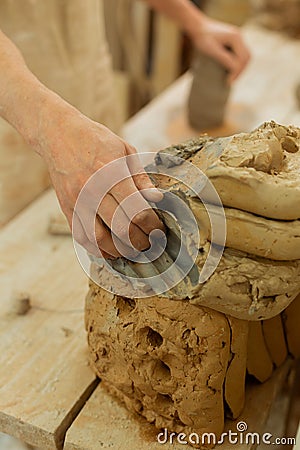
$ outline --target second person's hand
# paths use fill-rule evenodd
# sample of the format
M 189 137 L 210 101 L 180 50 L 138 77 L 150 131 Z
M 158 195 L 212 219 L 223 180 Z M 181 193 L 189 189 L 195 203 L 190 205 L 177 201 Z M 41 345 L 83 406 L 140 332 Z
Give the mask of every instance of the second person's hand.
M 233 82 L 240 74 L 246 66 L 250 58 L 250 53 L 245 43 L 242 35 L 238 27 L 211 19 L 206 16 L 202 16 L 198 27 L 194 27 L 193 31 L 190 35 L 196 48 L 203 53 L 208 55 L 221 63 L 228 71 L 228 79 L 229 83 Z

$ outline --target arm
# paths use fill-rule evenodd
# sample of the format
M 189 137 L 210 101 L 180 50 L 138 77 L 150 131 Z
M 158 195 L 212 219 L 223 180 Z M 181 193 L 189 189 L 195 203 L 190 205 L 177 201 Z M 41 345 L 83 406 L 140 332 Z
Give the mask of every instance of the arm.
M 248 63 L 250 55 L 248 50 L 237 27 L 213 20 L 209 18 L 198 9 L 193 3 L 188 0 L 145 0 L 153 9 L 164 14 L 175 21 L 181 29 L 187 33 L 198 50 L 214 58 L 227 68 L 229 72 L 229 80 L 230 82 L 236 79 Z
M 71 227 L 75 203 L 82 188 L 90 177 L 99 169 L 111 162 L 128 155 L 133 155 L 134 161 L 130 166 L 123 162 L 119 165 L 117 175 L 121 174 L 122 181 L 106 193 L 98 210 L 93 210 L 90 205 L 93 198 L 100 198 L 99 185 L 90 193 L 83 211 L 74 215 L 74 221 L 77 225 L 75 239 L 92 253 L 97 254 L 97 250 L 92 243 L 92 233 L 96 233 L 98 246 L 106 257 L 120 255 L 113 242 L 110 231 L 113 215 L 122 201 L 131 194 L 135 194 L 134 207 L 139 210 L 148 209 L 136 215 L 130 224 L 129 212 L 120 208 L 121 218 L 113 229 L 114 233 L 119 239 L 121 253 L 130 255 L 133 250 L 124 244 L 126 231 L 128 227 L 132 243 L 136 249 L 143 250 L 149 246 L 148 234 L 155 229 L 163 229 L 163 225 L 146 200 L 159 201 L 163 196 L 155 189 L 148 177 L 144 172 L 134 149 L 105 127 L 89 119 L 53 92 L 46 88 L 28 69 L 19 51 L 0 30 L 0 115 L 14 126 L 23 137 L 46 162 L 60 204 Z M 103 187 L 116 174 L 110 173 L 107 180 L 101 180 Z M 132 176 L 133 164 L 140 175 Z M 142 188 L 147 190 L 143 195 L 139 192 Z M 97 212 L 96 228 L 93 221 Z

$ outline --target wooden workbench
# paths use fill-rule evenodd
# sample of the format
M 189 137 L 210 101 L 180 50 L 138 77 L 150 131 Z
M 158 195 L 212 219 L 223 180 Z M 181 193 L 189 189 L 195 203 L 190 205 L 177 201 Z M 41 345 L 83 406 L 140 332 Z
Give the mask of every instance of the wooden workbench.
M 3 228 L 0 232 L 0 361 L 0 430 L 15 436 L 40 449 L 95 450 L 105 448 L 138 450 L 162 448 L 155 443 L 156 431 L 141 419 L 137 419 L 115 400 L 105 393 L 88 366 L 86 342 L 83 320 L 84 297 L 87 291 L 87 278 L 76 259 L 70 237 L 52 236 L 47 233 L 49 216 L 59 210 L 53 191 L 48 191 Z M 293 123 L 300 126 L 300 112 L 297 108 L 294 93 L 295 86 L 300 80 L 300 44 L 273 33 L 268 33 L 252 27 L 244 31 L 253 53 L 253 59 L 249 69 L 234 86 L 224 128 L 213 130 L 213 134 L 229 134 L 235 131 L 251 129 L 265 120 L 273 119 L 283 123 Z M 124 130 L 124 136 L 141 151 L 153 151 L 196 134 L 186 125 L 184 111 L 186 99 L 191 80 L 189 75 L 185 75 L 128 123 Z M 261 431 L 268 414 L 269 408 L 286 374 L 285 366 L 274 379 L 262 386 L 253 387 L 248 393 L 248 405 L 241 418 L 255 431 Z M 32 308 L 24 317 L 11 314 L 11 300 L 15 291 L 24 291 L 31 296 Z M 182 446 L 164 445 L 166 449 L 178 449 Z M 235 430 L 235 423 L 227 423 L 228 427 Z

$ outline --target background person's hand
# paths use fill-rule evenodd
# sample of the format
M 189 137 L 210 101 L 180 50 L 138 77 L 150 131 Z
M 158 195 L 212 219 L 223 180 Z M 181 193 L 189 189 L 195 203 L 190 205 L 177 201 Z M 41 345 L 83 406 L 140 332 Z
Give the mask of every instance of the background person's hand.
M 156 10 L 164 14 L 176 22 L 181 29 L 189 35 L 192 40 L 194 45 L 199 51 L 208 55 L 221 63 L 229 72 L 228 80 L 231 82 L 236 79 L 246 66 L 250 58 L 250 54 L 238 27 L 214 20 L 205 15 L 198 7 L 188 0 L 146 0 L 149 5 Z
M 93 235 L 95 230 L 97 243 L 104 257 L 130 256 L 149 247 L 149 233 L 156 229 L 164 230 L 163 224 L 146 200 L 156 202 L 161 200 L 163 195 L 155 189 L 148 176 L 144 171 L 134 148 L 125 142 L 105 127 L 89 119 L 74 109 L 67 107 L 60 118 L 53 114 L 51 122 L 45 122 L 46 126 L 42 126 L 42 144 L 38 150 L 46 161 L 54 187 L 62 209 L 71 227 L 74 212 L 74 239 L 91 253 L 97 255 Z M 85 196 L 87 200 L 82 208 L 74 210 L 79 193 L 88 180 L 96 171 L 126 155 L 133 155 L 127 164 L 124 159 L 113 169 L 118 174 L 106 170 L 99 180 L 99 188 L 93 188 L 93 192 L 88 192 L 91 201 Z M 106 193 L 97 211 L 90 206 L 103 196 L 103 186 L 108 185 L 117 176 L 121 181 Z M 113 230 L 118 249 L 114 243 L 111 232 L 113 217 L 118 207 L 122 201 L 133 194 L 134 198 L 126 202 L 126 207 L 119 207 L 117 218 L 113 224 Z M 128 217 L 132 216 L 132 210 L 140 212 L 130 221 Z M 128 246 L 128 231 L 132 247 Z M 103 181 L 103 175 L 108 179 Z M 131 175 L 138 172 L 140 175 Z M 95 228 L 94 222 L 97 213 Z M 140 190 L 145 190 L 141 195 Z
M 229 74 L 228 79 L 230 83 L 237 78 L 246 66 L 250 58 L 250 53 L 245 43 L 238 27 L 214 20 L 213 20 L 205 16 L 201 20 L 201 22 L 197 28 L 191 33 L 191 37 L 195 46 L 199 51 L 212 57 L 218 61 L 228 70 Z

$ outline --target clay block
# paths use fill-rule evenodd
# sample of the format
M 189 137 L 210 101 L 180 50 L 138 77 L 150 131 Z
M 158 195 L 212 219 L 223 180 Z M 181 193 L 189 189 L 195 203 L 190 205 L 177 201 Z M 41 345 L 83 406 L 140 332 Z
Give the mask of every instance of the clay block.
M 300 218 L 300 188 L 299 184 L 300 152 L 300 129 L 296 127 L 291 127 L 282 126 L 273 122 L 267 122 L 255 130 L 249 133 L 241 133 L 230 137 L 213 139 L 206 136 L 195 139 L 179 145 L 173 146 L 158 153 L 156 160 L 156 167 L 158 172 L 167 173 L 171 175 L 178 173 L 180 162 L 177 164 L 169 160 L 166 155 L 177 156 L 189 161 L 202 170 L 214 185 L 224 205 L 271 219 L 287 220 L 295 220 Z M 189 197 L 196 198 L 187 189 L 183 190 Z M 168 184 L 175 186 L 177 182 L 173 180 Z
M 288 308 L 287 307 L 282 315 L 287 343 L 289 352 L 292 356 L 296 358 L 300 358 L 300 294 L 291 304 Z
M 245 381 L 247 361 L 247 353 L 248 337 L 249 323 L 241 320 L 230 317 L 227 317 L 231 330 L 231 358 L 226 375 L 225 384 L 225 399 L 230 411 L 230 416 L 233 418 L 237 418 L 243 410 L 245 398 Z
M 300 259 L 300 220 L 286 221 L 281 221 L 258 216 L 245 211 L 232 208 L 224 207 L 227 226 L 226 247 L 242 251 L 257 256 L 273 260 L 285 261 Z M 190 205 L 201 230 L 201 236 L 211 241 L 211 226 L 207 211 L 203 204 L 191 200 Z
M 223 387 L 230 356 L 230 326 L 225 316 L 212 310 L 191 305 L 184 301 L 175 301 L 156 297 L 132 300 L 115 296 L 92 284 L 86 305 L 86 323 L 92 366 L 101 379 L 108 385 L 110 390 L 125 402 L 128 408 L 137 412 L 159 428 L 166 427 L 176 432 L 214 432 L 219 435 L 223 431 L 224 417 Z
M 230 91 L 229 85 L 226 81 L 228 74 L 222 65 L 210 57 L 200 53 L 196 53 L 192 67 L 193 75 L 193 81 L 188 101 L 188 117 L 190 125 L 198 130 L 206 130 L 221 125 L 224 120 L 225 110 Z
M 282 315 L 278 315 L 273 318 L 262 322 L 263 333 L 266 345 L 270 356 L 274 364 L 278 367 L 285 361 L 288 356 L 288 352 L 286 344 L 284 331 L 281 316 Z
M 256 378 L 261 382 L 263 382 L 270 378 L 273 372 L 273 363 L 269 354 L 264 338 L 262 328 L 262 323 L 258 321 L 256 322 L 250 322 L 249 327 L 248 347 L 247 356 L 247 369 L 248 373 Z

